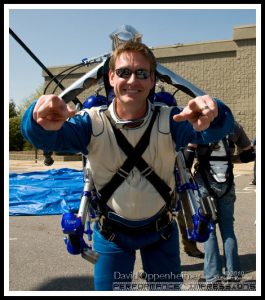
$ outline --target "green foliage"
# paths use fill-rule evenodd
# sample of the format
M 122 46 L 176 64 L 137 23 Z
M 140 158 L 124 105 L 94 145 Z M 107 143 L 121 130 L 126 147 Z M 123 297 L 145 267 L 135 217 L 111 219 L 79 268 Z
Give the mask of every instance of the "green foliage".
M 9 102 L 9 118 L 12 118 L 17 116 L 18 115 L 18 111 L 17 110 L 16 105 L 13 100 L 12 98 Z
M 14 116 L 16 117 L 9 118 L 9 151 L 19 151 L 23 150 L 23 137 L 20 130 L 21 117 L 19 116 Z
M 35 149 L 33 145 L 28 142 L 28 141 L 24 139 L 23 142 L 23 151 L 35 150 L 33 149 Z
M 22 135 L 20 126 L 22 117 L 25 111 L 28 107 L 34 100 L 39 98 L 43 93 L 43 89 L 44 85 L 43 85 L 37 89 L 24 103 L 21 107 L 17 108 L 16 105 L 12 99 L 10 100 L 9 105 L 9 151 L 33 150 L 35 148 L 27 141 L 26 141 Z

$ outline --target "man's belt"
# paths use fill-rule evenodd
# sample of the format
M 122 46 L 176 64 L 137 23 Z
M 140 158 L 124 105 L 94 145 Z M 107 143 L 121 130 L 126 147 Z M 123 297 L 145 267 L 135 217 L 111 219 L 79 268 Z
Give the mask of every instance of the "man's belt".
M 104 237 L 109 240 L 113 240 L 116 232 L 120 232 L 135 236 L 140 235 L 147 232 L 161 232 L 163 238 L 168 239 L 162 233 L 168 231 L 173 223 L 174 218 L 171 211 L 166 207 L 157 217 L 157 218 L 149 223 L 142 226 L 134 227 L 130 227 L 118 222 L 114 221 L 103 215 L 100 216 L 99 221 L 100 230 Z

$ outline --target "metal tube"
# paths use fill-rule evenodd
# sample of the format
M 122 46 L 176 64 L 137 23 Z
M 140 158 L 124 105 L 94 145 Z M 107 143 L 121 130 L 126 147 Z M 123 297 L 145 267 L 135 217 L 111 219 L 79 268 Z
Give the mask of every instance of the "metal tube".
M 54 76 L 49 70 L 36 56 L 25 44 L 13 31 L 10 27 L 9 29 L 9 32 L 12 37 L 21 45 L 24 49 L 38 64 L 49 76 L 52 79 L 57 83 L 62 90 L 66 89 L 65 88 Z M 82 104 L 75 96 L 73 99 L 71 99 L 74 103 L 75 104 L 79 103 Z

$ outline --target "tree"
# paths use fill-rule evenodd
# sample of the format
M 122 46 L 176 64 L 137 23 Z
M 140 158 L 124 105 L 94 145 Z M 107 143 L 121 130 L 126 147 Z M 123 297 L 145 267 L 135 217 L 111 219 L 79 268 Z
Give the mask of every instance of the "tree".
M 9 102 L 9 118 L 12 118 L 17 116 L 18 115 L 18 111 L 17 110 L 16 105 L 13 100 L 12 98 Z
M 12 98 L 9 102 L 9 150 L 12 151 L 18 151 L 23 149 L 23 137 L 20 131 L 20 121 L 21 119 L 18 112 L 16 105 L 13 100 Z
M 16 117 L 9 118 L 9 151 L 19 151 L 23 150 L 23 137 L 20 130 L 20 126 L 21 120 L 20 116 L 14 116 Z
M 40 96 L 43 92 L 43 85 L 37 89 L 19 109 L 16 106 L 16 105 L 12 99 L 10 100 L 9 105 L 9 151 L 14 151 L 31 150 L 35 148 L 29 143 L 29 142 L 25 140 L 21 132 L 21 127 L 20 129 L 21 121 L 22 117 L 27 107 L 36 99 L 40 97 Z

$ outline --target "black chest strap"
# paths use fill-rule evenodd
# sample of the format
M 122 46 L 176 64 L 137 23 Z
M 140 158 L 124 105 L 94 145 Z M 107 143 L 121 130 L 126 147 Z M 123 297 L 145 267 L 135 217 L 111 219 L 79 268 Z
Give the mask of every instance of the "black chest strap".
M 155 107 L 151 120 L 146 130 L 135 147 L 131 145 L 119 129 L 118 129 L 112 124 L 110 116 L 108 116 L 108 111 L 105 112 L 112 126 L 117 142 L 119 146 L 127 156 L 127 158 L 117 172 L 113 176 L 109 182 L 100 190 L 98 192 L 100 197 L 99 202 L 100 209 L 103 210 L 105 205 L 111 196 L 114 192 L 127 177 L 134 166 L 138 169 L 141 173 L 156 189 L 163 198 L 168 206 L 170 205 L 171 199 L 170 193 L 171 189 L 154 171 L 146 162 L 142 157 L 142 155 L 146 149 L 149 144 L 151 131 L 156 118 L 159 111 L 159 107 Z

